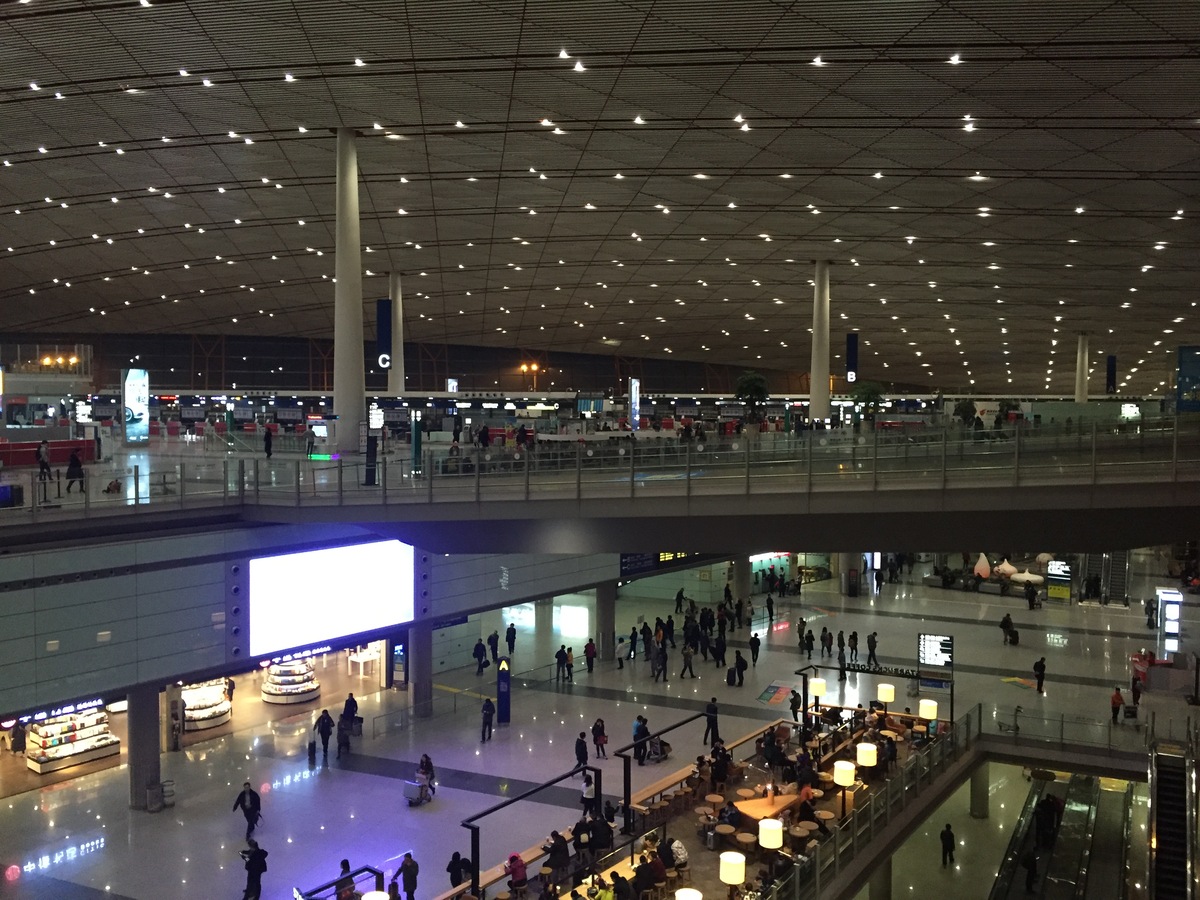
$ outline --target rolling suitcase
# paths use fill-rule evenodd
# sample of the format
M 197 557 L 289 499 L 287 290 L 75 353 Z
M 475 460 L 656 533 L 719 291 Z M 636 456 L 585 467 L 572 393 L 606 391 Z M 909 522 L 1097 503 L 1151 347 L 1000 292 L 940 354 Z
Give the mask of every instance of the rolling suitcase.
M 726 678 L 728 686 L 736 686 L 736 669 L 732 667 L 727 669 L 727 676 Z
M 311 764 L 315 764 L 317 751 L 317 744 L 316 740 L 311 740 L 308 745 L 308 759 Z
M 1019 645 L 1019 631 L 1014 628 L 1009 633 L 1009 643 L 1014 646 Z

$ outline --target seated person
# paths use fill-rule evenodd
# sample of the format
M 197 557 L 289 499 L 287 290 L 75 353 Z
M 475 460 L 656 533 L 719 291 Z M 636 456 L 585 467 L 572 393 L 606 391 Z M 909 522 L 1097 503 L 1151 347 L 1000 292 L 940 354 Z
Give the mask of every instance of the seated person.
M 670 843 L 675 866 L 677 869 L 688 865 L 689 857 L 686 848 L 678 838 Z
M 700 784 L 710 783 L 711 779 L 712 769 L 707 759 L 702 755 L 696 758 L 695 774 Z
M 626 879 L 620 873 L 614 872 L 612 876 L 612 890 L 613 900 L 634 900 L 633 888 L 630 882 Z
M 525 887 L 527 884 L 527 867 L 522 857 L 515 853 L 510 855 L 504 867 L 504 874 L 511 876 L 508 884 L 511 889 Z
M 668 869 L 674 869 L 676 864 L 672 845 L 669 838 L 661 842 L 657 849 L 659 860 L 664 867 L 664 879 L 665 873 Z
M 799 789 L 798 793 L 801 803 L 807 802 L 811 803 L 814 798 L 812 785 L 808 783 L 803 783 Z
M 718 812 L 718 822 L 722 824 L 738 825 L 741 814 L 732 801 L 730 801 Z
M 634 870 L 633 888 L 636 896 L 640 896 L 642 891 L 653 890 L 659 879 L 649 862 L 649 858 L 646 854 L 642 854 Z
M 614 894 L 613 889 L 605 880 L 602 875 L 596 875 L 593 886 L 588 890 L 587 895 L 590 900 L 614 900 Z
M 667 878 L 666 873 L 667 868 L 658 852 L 653 854 L 647 854 L 647 860 L 654 877 L 656 884 L 666 882 Z
M 613 845 L 613 829 L 611 824 L 604 818 L 592 820 L 590 825 L 591 833 L 591 845 L 594 851 L 609 850 Z

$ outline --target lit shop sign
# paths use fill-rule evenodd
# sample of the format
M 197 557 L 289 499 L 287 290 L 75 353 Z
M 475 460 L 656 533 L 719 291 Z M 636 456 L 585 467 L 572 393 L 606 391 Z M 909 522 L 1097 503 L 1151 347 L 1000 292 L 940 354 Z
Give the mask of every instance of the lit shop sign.
M 0 722 L 0 729 L 9 729 L 19 721 L 25 723 L 32 721 L 42 721 L 48 718 L 77 713 L 81 713 L 88 710 L 103 706 L 105 701 L 101 698 L 94 698 L 80 701 L 47 711 L 43 710 L 21 716 L 15 719 Z
M 383 369 L 390 369 L 392 361 L 390 353 L 380 353 L 377 358 L 377 365 Z
M 261 667 L 267 667 L 273 664 L 287 663 L 296 660 L 304 659 L 325 653 L 332 652 L 333 648 L 330 644 L 323 646 L 305 649 L 274 657 L 268 660 L 263 660 L 259 663 Z

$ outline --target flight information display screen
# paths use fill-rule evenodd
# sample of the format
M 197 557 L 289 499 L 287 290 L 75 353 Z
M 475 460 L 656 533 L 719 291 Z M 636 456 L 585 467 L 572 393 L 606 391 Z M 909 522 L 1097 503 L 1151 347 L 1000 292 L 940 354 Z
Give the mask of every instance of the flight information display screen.
M 952 636 L 921 633 L 919 637 L 918 660 L 921 668 L 953 668 L 954 639 Z

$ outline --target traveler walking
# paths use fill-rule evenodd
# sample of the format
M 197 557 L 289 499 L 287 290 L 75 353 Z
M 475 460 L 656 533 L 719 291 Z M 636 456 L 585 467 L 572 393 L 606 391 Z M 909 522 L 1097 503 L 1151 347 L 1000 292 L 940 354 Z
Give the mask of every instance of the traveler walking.
M 1046 670 L 1045 657 L 1042 657 L 1034 664 L 1033 669 L 1036 679 L 1036 688 L 1039 694 L 1044 694 L 1044 681 Z
M 718 706 L 716 697 L 712 697 L 710 701 L 705 707 L 706 719 L 706 725 L 704 734 L 702 740 L 705 745 L 710 746 L 720 740 L 718 721 Z
M 1118 724 L 1120 711 L 1124 704 L 1124 700 L 1119 687 L 1115 687 L 1110 699 L 1111 708 L 1112 724 Z
M 417 886 L 417 878 L 419 871 L 419 867 L 410 851 L 405 853 L 398 871 L 405 900 L 414 900 L 414 896 Z
M 867 637 L 868 658 L 867 662 L 868 666 L 878 667 L 879 663 L 876 654 L 878 642 L 877 632 L 873 632 Z
M 760 651 L 761 645 L 761 640 L 757 633 L 753 633 L 748 643 L 751 654 L 752 664 L 756 666 Z
M 596 758 L 607 758 L 606 750 L 606 746 L 608 739 L 606 733 L 606 728 L 603 718 L 598 718 L 594 723 L 591 729 L 594 749 Z
M 493 664 L 498 664 L 498 655 L 499 637 L 498 630 L 494 630 L 487 638 L 487 644 Z
M 597 648 L 593 638 L 589 638 L 584 650 L 587 671 L 589 674 L 593 672 L 595 659 L 597 655 Z
M 737 686 L 743 686 L 745 672 L 750 666 L 742 655 L 740 651 L 735 651 L 734 669 L 736 670 Z
M 262 874 L 267 871 L 266 858 L 269 854 L 260 847 L 254 839 L 248 839 L 248 849 L 241 851 L 240 855 L 245 862 L 245 868 L 247 875 L 246 885 L 242 900 L 260 900 L 262 888 L 261 881 Z
M 942 865 L 944 869 L 949 864 L 954 864 L 955 837 L 950 824 L 948 822 L 940 835 L 942 855 Z
M 261 817 L 261 803 L 259 794 L 252 789 L 250 782 L 245 781 L 242 790 L 238 795 L 232 808 L 233 811 L 241 810 L 246 821 L 246 841 L 250 840 Z
M 683 662 L 679 677 L 682 678 L 687 674 L 694 678 L 696 677 L 692 665 L 694 654 L 693 646 L 686 642 L 681 654 Z
M 582 768 L 588 764 L 588 756 L 587 735 L 585 731 L 580 731 L 575 742 L 575 750 L 576 768 Z
M 510 623 L 507 628 L 505 637 L 508 649 L 509 656 L 511 657 L 515 651 L 515 643 L 517 634 L 514 623 Z
M 335 728 L 335 724 L 327 709 L 322 712 L 314 726 L 314 730 L 320 736 L 322 744 L 323 756 L 327 758 L 328 748 L 328 741 Z
M 272 451 L 273 435 L 272 430 L 264 424 L 264 435 L 263 439 L 265 456 L 269 460 L 272 455 Z
M 487 662 L 487 650 L 482 638 L 477 638 L 477 641 L 472 651 L 472 655 L 477 664 L 476 676 L 481 676 Z

